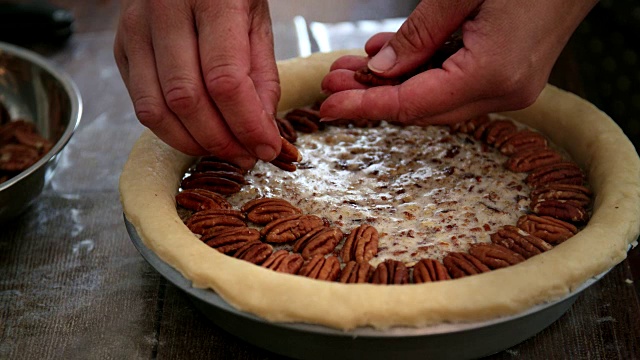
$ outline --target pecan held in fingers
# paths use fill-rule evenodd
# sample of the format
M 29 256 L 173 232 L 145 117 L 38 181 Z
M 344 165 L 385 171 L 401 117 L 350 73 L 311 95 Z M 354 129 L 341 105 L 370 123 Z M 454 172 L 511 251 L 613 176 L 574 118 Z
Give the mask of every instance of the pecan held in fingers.
M 294 163 L 302 161 L 302 157 L 297 148 L 283 137 L 281 137 L 281 142 L 282 142 L 280 154 L 270 163 L 283 170 L 291 172 L 295 171 L 297 168 Z

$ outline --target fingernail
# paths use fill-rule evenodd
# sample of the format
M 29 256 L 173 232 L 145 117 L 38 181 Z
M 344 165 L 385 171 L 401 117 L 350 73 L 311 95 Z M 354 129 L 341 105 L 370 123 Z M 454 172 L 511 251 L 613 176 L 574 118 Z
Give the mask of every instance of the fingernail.
M 274 148 L 269 145 L 265 144 L 258 144 L 254 149 L 255 153 L 257 157 L 264 161 L 270 161 L 276 158 L 276 152 Z
M 377 73 L 381 73 L 389 70 L 396 64 L 397 56 L 392 46 L 387 46 L 381 50 L 369 60 L 368 65 L 369 69 Z
M 244 156 L 237 159 L 236 159 L 235 163 L 243 169 L 245 170 L 249 170 L 253 168 L 255 166 L 256 160 L 254 157 L 248 156 L 244 157 Z
M 338 120 L 338 118 L 328 117 L 324 117 L 319 120 L 321 122 L 330 122 Z

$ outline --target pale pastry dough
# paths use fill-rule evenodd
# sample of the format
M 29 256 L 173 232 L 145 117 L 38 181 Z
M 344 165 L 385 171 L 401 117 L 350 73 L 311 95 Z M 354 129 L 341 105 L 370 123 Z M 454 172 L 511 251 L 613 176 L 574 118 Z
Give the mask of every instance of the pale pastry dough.
M 177 215 L 174 197 L 179 186 L 181 175 L 196 160 L 169 147 L 147 130 L 134 146 L 121 175 L 120 184 L 121 199 L 126 217 L 134 226 L 147 247 L 193 282 L 194 287 L 211 289 L 236 308 L 276 322 L 309 322 L 341 329 L 351 329 L 362 326 L 385 328 L 393 326 L 422 326 L 444 322 L 469 322 L 515 314 L 536 305 L 559 298 L 589 279 L 609 269 L 624 259 L 629 247 L 637 238 L 640 231 L 640 160 L 633 146 L 620 129 L 608 116 L 583 99 L 552 86 L 548 85 L 535 103 L 527 109 L 506 114 L 513 119 L 538 129 L 569 153 L 576 162 L 586 170 L 594 195 L 593 215 L 587 226 L 578 234 L 550 251 L 511 267 L 461 279 L 416 285 L 384 286 L 365 284 L 349 285 L 313 280 L 304 277 L 277 273 L 225 255 L 211 249 L 190 232 Z M 279 62 L 282 90 L 281 110 L 310 104 L 322 96 L 319 85 L 333 60 L 346 53 L 336 52 Z

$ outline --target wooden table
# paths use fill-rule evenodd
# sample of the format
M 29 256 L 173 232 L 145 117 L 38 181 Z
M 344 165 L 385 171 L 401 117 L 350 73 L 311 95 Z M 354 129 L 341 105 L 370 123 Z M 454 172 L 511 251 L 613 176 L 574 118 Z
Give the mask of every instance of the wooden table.
M 132 145 L 142 130 L 134 115 L 132 107 L 113 60 L 112 45 L 118 10 L 117 1 L 60 0 L 55 2 L 72 10 L 77 18 L 77 32 L 63 48 L 45 53 L 51 61 L 70 74 L 80 88 L 84 102 L 84 112 L 81 125 L 64 151 L 55 176 L 38 201 L 21 218 L 0 227 L 0 359 L 73 359 L 194 358 L 272 359 L 280 357 L 245 342 L 225 332 L 206 319 L 177 288 L 168 283 L 143 260 L 131 243 L 124 227 L 117 189 L 118 177 Z M 612 269 L 604 278 L 581 294 L 572 308 L 554 324 L 534 337 L 490 358 L 495 359 L 521 358 L 526 359 L 631 359 L 640 357 L 640 255 L 637 249 L 631 251 L 629 258 Z M 311 11 L 298 3 L 299 9 L 290 10 L 286 3 L 273 1 L 278 58 L 288 57 L 286 24 L 288 11 Z M 575 73 L 571 54 L 565 53 L 557 64 L 552 82 L 580 94 L 580 82 Z M 330 6 L 313 10 L 329 16 Z M 365 12 L 353 11 L 360 16 L 371 16 Z

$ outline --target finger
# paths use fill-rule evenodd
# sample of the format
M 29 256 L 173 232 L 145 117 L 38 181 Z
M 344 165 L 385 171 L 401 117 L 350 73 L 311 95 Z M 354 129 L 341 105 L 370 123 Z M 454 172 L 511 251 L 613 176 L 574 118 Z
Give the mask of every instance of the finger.
M 150 33 L 147 27 L 131 24 L 121 21 L 116 39 L 114 52 L 119 68 L 133 104 L 136 115 L 140 122 L 151 130 L 161 139 L 171 146 L 185 153 L 192 155 L 202 155 L 208 153 L 194 139 L 180 122 L 166 106 L 157 76 Z M 121 36 L 124 32 L 128 36 Z
M 250 32 L 250 44 L 251 58 L 250 77 L 254 83 L 257 93 L 261 100 L 264 110 L 269 114 L 277 114 L 277 105 L 280 98 L 280 86 L 277 66 L 275 60 L 274 46 L 272 29 L 267 1 L 261 1 L 253 8 L 253 26 Z M 273 123 L 274 127 L 278 126 Z
M 365 52 L 371 57 L 378 53 L 381 48 L 393 37 L 395 33 L 391 32 L 381 32 L 383 33 L 378 33 L 372 36 L 365 44 Z
M 340 69 L 329 72 L 323 79 L 321 85 L 323 92 L 328 93 L 333 93 L 346 90 L 359 89 L 367 89 L 367 86 L 355 80 L 353 70 Z
M 367 57 L 354 55 L 347 55 L 340 57 L 333 62 L 330 67 L 330 71 L 341 69 L 356 70 L 364 67 L 367 65 L 368 59 Z
M 368 65 L 371 70 L 386 77 L 395 77 L 414 69 L 425 62 L 446 40 L 451 34 L 457 30 L 465 19 L 478 5 L 480 1 L 455 2 L 455 4 L 448 0 L 427 0 L 421 2 L 402 25 L 396 34 L 373 56 Z
M 281 141 L 272 116 L 265 111 L 255 85 L 250 77 L 251 57 L 249 34 L 251 27 L 250 10 L 245 1 L 225 0 L 220 4 L 206 8 L 196 14 L 199 27 L 199 42 L 201 51 L 200 55 L 204 79 L 207 89 L 237 139 L 261 159 L 267 161 L 273 160 L 280 150 Z

